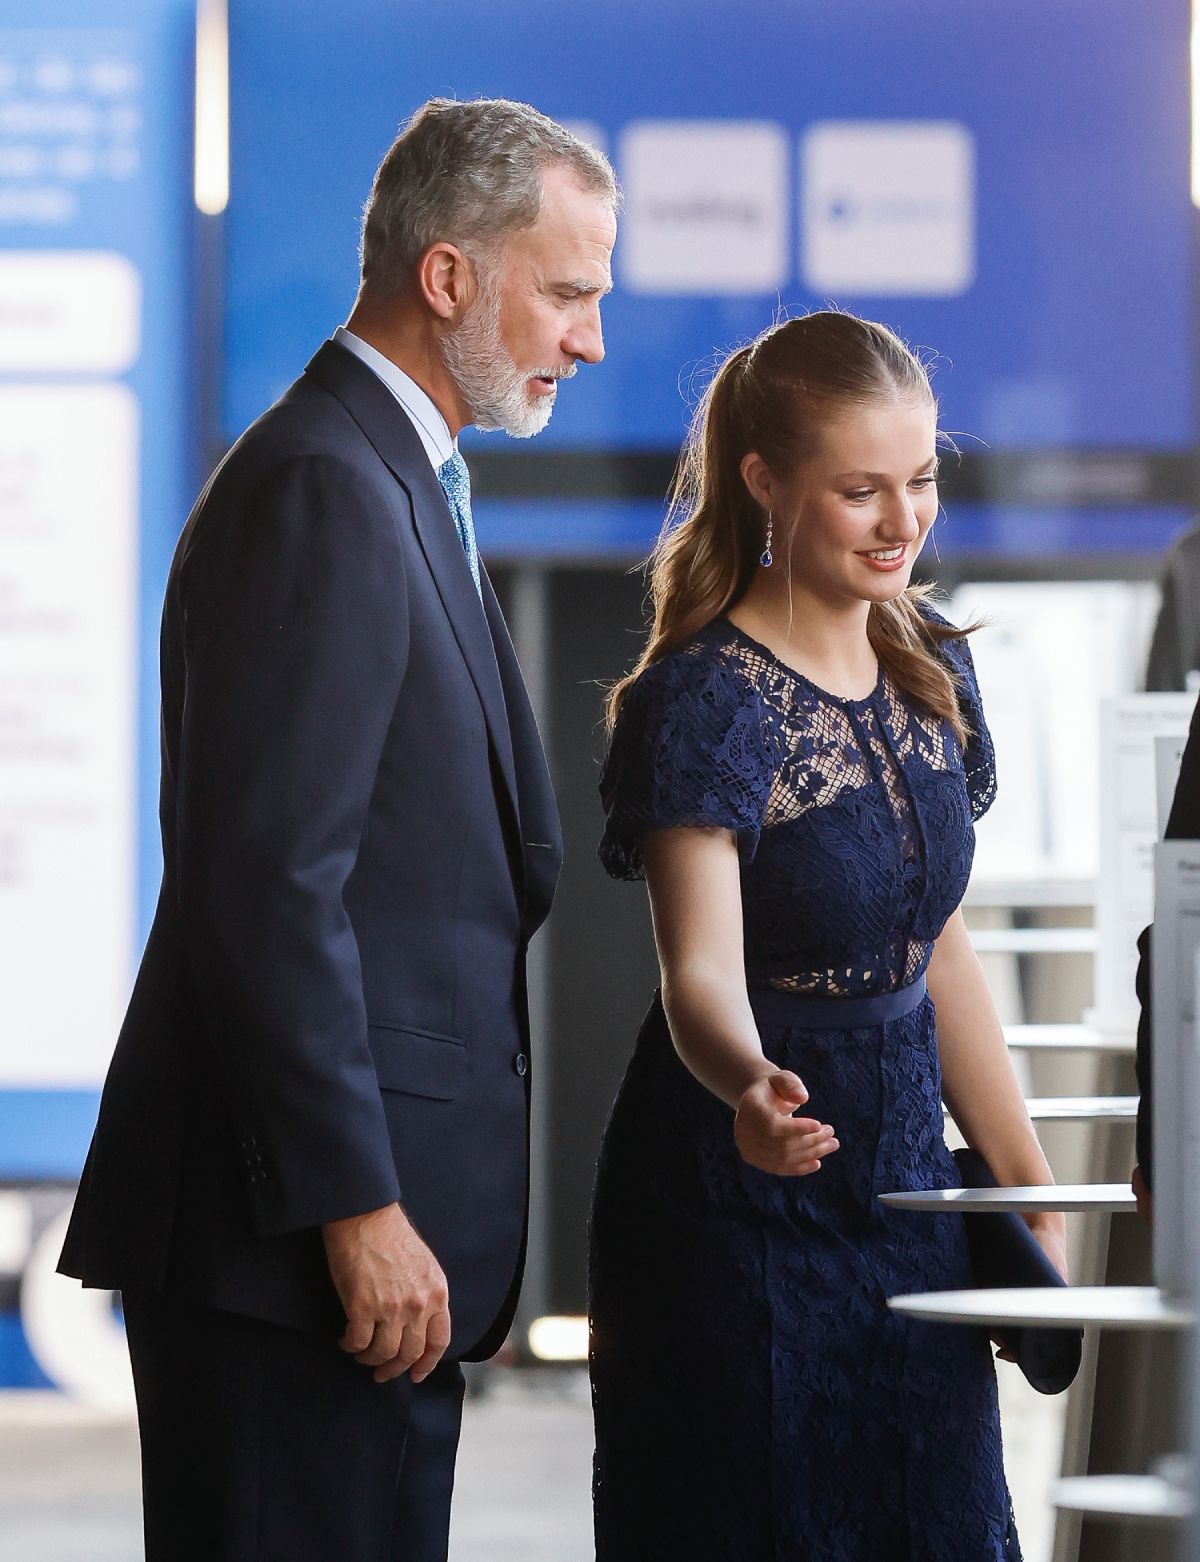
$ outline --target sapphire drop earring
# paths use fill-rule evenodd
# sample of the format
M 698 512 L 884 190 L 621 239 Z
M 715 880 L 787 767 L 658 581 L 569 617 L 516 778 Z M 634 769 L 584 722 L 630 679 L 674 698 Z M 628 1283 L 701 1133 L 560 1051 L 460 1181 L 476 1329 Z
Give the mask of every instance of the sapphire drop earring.
M 771 567 L 773 563 L 772 543 L 773 537 L 773 514 L 769 509 L 767 517 L 766 544 L 759 561 L 761 566 L 765 568 Z

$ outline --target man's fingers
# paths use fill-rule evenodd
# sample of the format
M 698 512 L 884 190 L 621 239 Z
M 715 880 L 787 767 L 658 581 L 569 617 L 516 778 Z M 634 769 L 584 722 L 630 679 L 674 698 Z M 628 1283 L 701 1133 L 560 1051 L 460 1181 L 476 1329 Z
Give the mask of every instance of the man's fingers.
M 405 1373 L 417 1362 L 423 1358 L 426 1335 L 424 1331 L 413 1326 L 405 1330 L 402 1342 L 397 1352 L 389 1359 L 376 1367 L 373 1377 L 376 1382 L 383 1383 L 401 1376 Z
M 355 1360 L 365 1366 L 378 1367 L 392 1360 L 403 1347 L 403 1342 L 407 1333 L 402 1323 L 397 1320 L 381 1321 L 376 1324 L 372 1339 L 366 1347 L 356 1353 Z
M 369 1347 L 375 1330 L 375 1319 L 364 1316 L 348 1318 L 346 1328 L 339 1342 L 340 1349 L 349 1354 L 356 1355 Z
M 441 1313 L 431 1319 L 426 1336 L 426 1348 L 419 1360 L 414 1363 L 411 1372 L 413 1383 L 419 1383 L 433 1371 L 449 1346 L 451 1334 L 451 1321 L 448 1313 Z

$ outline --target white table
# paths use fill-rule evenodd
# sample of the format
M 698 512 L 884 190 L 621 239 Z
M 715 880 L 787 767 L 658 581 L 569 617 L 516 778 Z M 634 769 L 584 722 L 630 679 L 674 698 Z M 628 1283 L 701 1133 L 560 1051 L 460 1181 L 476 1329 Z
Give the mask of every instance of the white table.
M 1078 1328 L 1093 1324 L 1136 1330 L 1179 1329 L 1196 1321 L 1189 1308 L 1162 1295 L 1155 1287 L 1069 1287 L 1048 1287 L 951 1291 L 893 1297 L 888 1306 L 905 1315 L 935 1321 L 1013 1326 L 1031 1325 Z
M 1136 1095 L 1114 1095 L 1110 1096 L 1068 1096 L 1027 1098 L 1026 1105 L 1031 1119 L 1039 1121 L 1132 1122 L 1136 1120 L 1139 1099 Z
M 1104 1032 L 1083 1024 L 1012 1024 L 1004 1026 L 1004 1035 L 1010 1049 L 1032 1051 L 1084 1051 L 1094 1053 L 1132 1054 L 1136 1047 L 1134 1034 Z
M 1094 927 L 1072 927 L 970 929 L 971 942 L 978 953 L 1038 954 L 1047 953 L 1094 953 L 1098 946 L 1098 933 Z
M 1194 1497 L 1183 1488 L 1159 1476 L 1149 1475 L 1094 1475 L 1060 1479 L 1051 1486 L 1050 1499 L 1054 1506 L 1098 1518 L 1122 1519 L 1131 1518 L 1153 1521 L 1176 1521 L 1188 1518 L 1195 1510 Z
M 958 1210 L 965 1213 L 1017 1211 L 1025 1214 L 1046 1211 L 1100 1211 L 1110 1213 L 1136 1210 L 1136 1201 L 1128 1183 L 989 1188 L 954 1188 L 898 1191 L 879 1195 L 880 1202 L 898 1209 L 929 1211 Z

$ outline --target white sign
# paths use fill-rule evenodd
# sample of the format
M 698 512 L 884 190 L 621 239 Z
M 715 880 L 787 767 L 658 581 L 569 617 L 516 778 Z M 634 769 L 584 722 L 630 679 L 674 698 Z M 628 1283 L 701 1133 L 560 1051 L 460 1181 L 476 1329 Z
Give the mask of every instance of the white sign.
M 789 219 L 788 139 L 781 126 L 765 122 L 721 121 L 648 121 L 629 125 L 621 139 L 621 165 L 626 204 L 618 256 L 626 286 L 636 292 L 655 294 L 737 294 L 769 292 L 784 286 L 789 273 L 788 239 Z
M 126 52 L 131 42 L 118 29 L 74 28 L 60 32 L 0 27 L 0 225 L 38 226 L 53 234 L 78 222 L 88 196 L 103 198 L 106 192 L 135 180 L 141 167 L 143 123 L 142 82 L 139 67 Z
M 0 942 L 5 972 L 0 988 L 0 1081 L 4 1086 L 94 1087 L 103 1076 L 128 998 L 134 925 L 135 742 L 138 417 L 135 398 L 121 385 L 0 385 L 0 837 Z
M 985 625 L 970 638 L 987 719 L 996 748 L 998 780 L 997 803 L 977 827 L 976 888 L 1019 881 L 1053 889 L 1059 904 L 1088 903 L 1096 892 L 1100 830 L 1100 707 L 1104 697 L 1131 693 L 1142 666 L 1156 592 L 1153 584 L 1099 583 L 980 583 L 960 588 L 951 599 L 947 615 L 959 624 L 981 617 Z
M 1158 737 L 1155 741 L 1155 779 L 1157 799 L 1157 837 L 1164 838 L 1169 819 L 1187 740 L 1187 732 Z M 1189 696 L 1194 702 L 1197 691 L 1191 689 Z
M 964 124 L 936 121 L 849 121 L 817 123 L 802 137 L 802 252 L 805 286 L 819 294 L 851 293 L 884 296 L 956 296 L 969 290 L 975 275 L 975 161 L 973 137 Z
M 1155 1198 L 1154 1267 L 1156 1285 L 1172 1296 L 1187 1298 L 1198 1257 L 1200 1226 L 1195 1217 L 1195 1190 L 1200 1184 L 1200 1050 L 1197 1046 L 1197 972 L 1200 953 L 1200 842 L 1168 841 L 1157 847 L 1152 980 L 1153 1042 L 1153 1142 Z
M 1181 754 L 1196 696 L 1179 693 L 1150 693 L 1104 700 L 1101 712 L 1100 776 L 1100 866 L 1096 911 L 1098 939 L 1094 1000 L 1098 1024 L 1129 1029 L 1136 1025 L 1135 979 L 1137 963 L 1136 939 L 1154 916 L 1154 847 L 1159 836 L 1157 747 L 1161 740 Z M 1175 776 L 1168 777 L 1172 793 Z
M 0 372 L 123 374 L 133 366 L 140 350 L 141 293 L 139 274 L 126 257 L 109 252 L 14 251 L 0 254 Z

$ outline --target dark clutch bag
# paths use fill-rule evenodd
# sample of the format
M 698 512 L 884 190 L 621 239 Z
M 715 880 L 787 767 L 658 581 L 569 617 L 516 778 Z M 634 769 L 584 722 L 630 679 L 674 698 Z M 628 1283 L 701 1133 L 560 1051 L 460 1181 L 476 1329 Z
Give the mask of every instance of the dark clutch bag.
M 1065 1283 L 1017 1212 L 975 1212 L 964 1215 L 973 1280 L 979 1288 L 1063 1287 Z M 1013 1355 L 1030 1385 L 1041 1394 L 1062 1393 L 1073 1382 L 1080 1366 L 1083 1335 L 1081 1330 L 1023 1326 L 997 1331 L 997 1338 Z M 984 1158 L 972 1149 L 960 1149 L 953 1152 L 964 1187 L 993 1187 L 998 1186 Z

